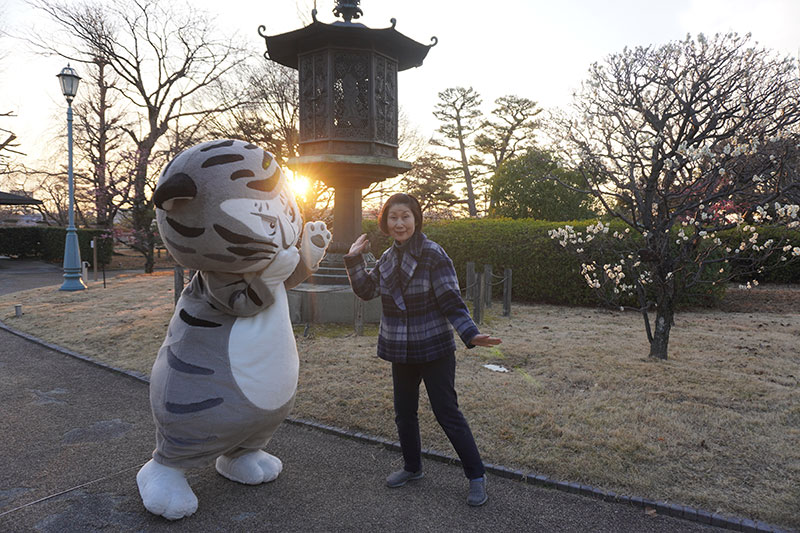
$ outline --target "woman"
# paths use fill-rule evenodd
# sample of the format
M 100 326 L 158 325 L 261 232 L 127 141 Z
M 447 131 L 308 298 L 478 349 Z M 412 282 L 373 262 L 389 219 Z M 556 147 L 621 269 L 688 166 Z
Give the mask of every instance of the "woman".
M 361 254 L 368 250 L 369 242 L 364 233 L 353 243 L 344 259 L 351 285 L 356 295 L 365 300 L 380 296 L 382 301 L 382 311 L 377 350 L 378 356 L 392 363 L 395 418 L 404 460 L 404 468 L 389 475 L 385 483 L 392 488 L 403 486 L 409 481 L 423 477 L 419 428 L 417 415 L 420 381 L 424 381 L 434 414 L 458 454 L 470 486 L 467 503 L 476 507 L 487 501 L 485 470 L 468 424 L 459 409 L 454 385 L 455 367 L 455 345 L 451 324 L 467 347 L 497 345 L 501 340 L 480 333 L 460 295 L 456 274 L 451 260 L 442 248 L 422 233 L 422 214 L 419 202 L 411 195 L 400 193 L 390 196 L 379 213 L 380 230 L 394 239 L 394 245 L 383 254 L 372 271 L 368 272 Z

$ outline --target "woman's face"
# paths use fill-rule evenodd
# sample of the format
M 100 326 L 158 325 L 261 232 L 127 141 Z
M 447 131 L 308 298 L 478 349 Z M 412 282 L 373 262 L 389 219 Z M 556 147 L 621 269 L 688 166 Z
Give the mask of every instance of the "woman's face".
M 402 243 L 409 239 L 414 234 L 415 228 L 415 222 L 413 213 L 407 204 L 395 204 L 389 208 L 386 220 L 389 234 L 395 241 Z

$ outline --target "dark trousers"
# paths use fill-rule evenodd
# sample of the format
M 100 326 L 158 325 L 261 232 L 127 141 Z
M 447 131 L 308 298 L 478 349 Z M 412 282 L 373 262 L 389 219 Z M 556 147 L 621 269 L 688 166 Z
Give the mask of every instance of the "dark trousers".
M 468 479 L 475 479 L 481 477 L 485 471 L 471 431 L 465 418 L 458 408 L 457 395 L 454 387 L 455 369 L 455 355 L 451 354 L 431 362 L 416 364 L 392 363 L 392 370 L 394 389 L 394 400 L 395 418 L 405 464 L 404 469 L 414 473 L 421 469 L 421 448 L 418 418 L 419 390 L 420 382 L 424 380 L 425 385 L 435 417 L 449 439 L 462 463 L 465 474 Z

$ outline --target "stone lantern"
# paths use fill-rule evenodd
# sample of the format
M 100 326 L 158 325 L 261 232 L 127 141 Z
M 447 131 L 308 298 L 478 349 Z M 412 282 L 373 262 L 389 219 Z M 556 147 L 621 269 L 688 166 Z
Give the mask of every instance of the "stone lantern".
M 411 164 L 398 159 L 398 72 L 421 65 L 430 48 L 437 43 L 433 37 L 430 45 L 420 44 L 395 30 L 396 19 L 391 20 L 391 28 L 373 29 L 352 21 L 362 14 L 358 1 L 338 1 L 333 13 L 344 20 L 328 24 L 317 21 L 316 10 L 312 11 L 313 22 L 304 28 L 274 36 L 266 36 L 264 26 L 259 26 L 259 34 L 265 39 L 268 57 L 275 62 L 299 70 L 299 157 L 290 158 L 288 164 L 291 169 L 324 182 L 335 189 L 333 221 L 333 240 L 329 249 L 328 264 L 341 264 L 341 257 L 361 232 L 361 191 L 372 183 L 386 179 L 410 170 Z

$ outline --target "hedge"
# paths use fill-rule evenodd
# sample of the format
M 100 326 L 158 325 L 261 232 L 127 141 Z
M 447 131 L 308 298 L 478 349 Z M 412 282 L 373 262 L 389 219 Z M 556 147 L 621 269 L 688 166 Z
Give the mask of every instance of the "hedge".
M 472 261 L 480 271 L 484 264 L 491 264 L 495 275 L 502 275 L 504 268 L 512 269 L 512 298 L 516 300 L 563 305 L 597 305 L 599 301 L 593 290 L 589 288 L 580 272 L 580 260 L 548 235 L 549 231 L 568 224 L 583 232 L 595 220 L 563 222 L 554 222 L 525 219 L 467 219 L 447 221 L 427 222 L 422 230 L 430 238 L 443 246 L 453 261 L 462 288 L 466 286 L 466 263 Z M 724 284 L 713 285 L 699 285 L 692 293 L 684 295 L 679 306 L 714 305 L 724 294 Z M 800 262 L 796 262 L 771 269 L 763 274 L 760 281 L 790 283 L 800 283 Z M 365 220 L 362 227 L 370 239 L 373 254 L 377 257 L 392 244 L 390 239 L 380 233 L 375 220 Z M 793 241 L 795 246 L 800 246 L 800 233 L 778 228 L 759 228 L 760 239 L 785 237 Z M 740 235 L 732 231 L 719 234 L 720 238 L 737 246 L 741 239 Z M 611 223 L 610 235 L 615 231 L 624 231 L 625 225 L 616 221 Z M 497 298 L 502 297 L 502 283 L 494 285 L 493 295 Z
M 506 267 L 513 270 L 512 297 L 516 300 L 558 304 L 589 305 L 597 303 L 597 298 L 580 275 L 580 264 L 577 257 L 567 252 L 548 236 L 548 231 L 565 224 L 525 219 L 518 220 L 502 219 L 468 219 L 425 223 L 423 230 L 427 236 L 441 245 L 452 259 L 462 288 L 466 286 L 466 262 L 475 262 L 476 269 L 482 270 L 484 264 L 491 264 L 495 274 L 501 275 Z M 374 220 L 364 220 L 364 230 L 370 238 L 372 252 L 377 257 L 391 245 L 389 238 L 381 234 Z M 494 285 L 493 293 L 497 297 L 502 296 L 502 284 Z
M 0 255 L 23 258 L 28 257 L 35 257 L 46 261 L 55 262 L 63 260 L 66 235 L 66 228 L 52 227 L 34 226 L 36 227 L 0 227 Z M 98 237 L 98 264 L 110 264 L 113 253 L 113 240 L 108 231 L 100 229 L 77 229 L 77 233 L 81 258 L 91 264 L 93 259 L 93 252 L 91 244 L 93 238 Z

